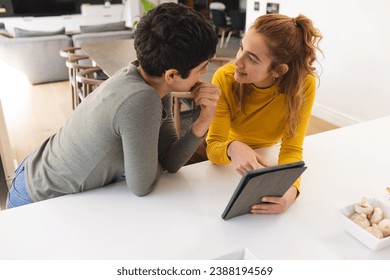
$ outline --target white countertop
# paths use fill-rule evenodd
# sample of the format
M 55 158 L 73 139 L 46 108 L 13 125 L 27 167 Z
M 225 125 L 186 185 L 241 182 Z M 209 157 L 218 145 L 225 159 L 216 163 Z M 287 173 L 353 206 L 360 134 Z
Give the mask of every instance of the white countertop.
M 70 195 L 0 212 L 0 259 L 162 259 L 213 259 L 225 254 L 246 248 L 259 259 L 277 260 L 294 259 L 336 259 L 390 259 L 390 247 L 377 251 L 372 251 L 355 239 L 344 230 L 336 214 L 337 209 L 358 201 L 364 196 L 377 198 L 390 206 L 390 201 L 386 196 L 385 188 L 390 186 L 390 117 L 380 119 L 310 136 L 305 139 L 304 159 L 308 168 L 302 177 L 302 194 L 286 213 L 281 215 L 247 215 L 224 221 L 220 217 L 241 176 L 229 166 L 215 166 L 209 162 L 183 167 L 177 174 L 164 174 L 156 189 L 146 197 L 136 197 L 122 182 L 100 189 L 74 195 Z

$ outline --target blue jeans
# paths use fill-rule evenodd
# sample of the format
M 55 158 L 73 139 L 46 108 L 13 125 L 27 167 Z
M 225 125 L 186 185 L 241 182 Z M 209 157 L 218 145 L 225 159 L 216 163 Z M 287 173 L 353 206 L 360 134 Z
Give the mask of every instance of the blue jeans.
M 28 193 L 26 189 L 25 178 L 25 172 L 24 164 L 26 160 L 25 158 L 23 161 L 15 171 L 13 180 L 8 194 L 6 206 L 7 209 L 24 205 L 29 204 L 33 202 Z

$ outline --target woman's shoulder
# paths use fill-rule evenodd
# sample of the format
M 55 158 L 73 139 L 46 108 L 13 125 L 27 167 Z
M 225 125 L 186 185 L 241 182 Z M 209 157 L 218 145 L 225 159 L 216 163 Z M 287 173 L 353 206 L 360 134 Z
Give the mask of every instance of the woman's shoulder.
M 213 77 L 213 82 L 219 80 L 230 80 L 234 79 L 234 74 L 236 67 L 234 63 L 232 62 L 230 63 L 228 63 L 218 68 Z
M 309 74 L 305 77 L 303 85 L 303 89 L 305 92 L 309 91 L 315 93 L 317 85 L 317 79 L 314 75 L 310 74 Z
M 304 81 L 304 86 L 305 88 L 309 88 L 314 87 L 315 89 L 317 82 L 317 77 L 315 77 L 315 76 L 311 74 L 307 74 Z
M 228 74 L 233 75 L 235 71 L 236 67 L 234 63 L 233 62 L 229 62 L 229 63 L 222 65 L 224 66 L 219 67 L 217 71 L 216 70 L 216 74 L 217 72 L 221 72 L 225 74 Z
M 310 74 L 308 74 L 305 78 L 304 82 L 306 86 L 307 85 L 312 84 L 316 84 L 316 77 L 314 75 Z
M 310 98 L 313 102 L 316 94 L 317 85 L 317 81 L 316 77 L 310 74 L 308 74 L 305 78 L 303 88 L 304 93 L 307 99 L 308 98 L 310 101 Z

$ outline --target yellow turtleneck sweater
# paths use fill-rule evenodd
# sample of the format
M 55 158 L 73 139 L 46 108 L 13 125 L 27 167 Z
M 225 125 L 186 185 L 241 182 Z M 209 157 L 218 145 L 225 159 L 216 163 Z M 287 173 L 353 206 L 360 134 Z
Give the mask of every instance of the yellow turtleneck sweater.
M 231 89 L 234 80 L 235 64 L 228 64 L 221 67 L 213 76 L 212 83 L 218 85 L 221 91 L 221 95 L 213 122 L 210 127 L 207 138 L 207 155 L 210 161 L 216 164 L 229 164 L 230 160 L 227 155 L 227 147 L 231 142 L 236 140 L 244 143 L 254 149 L 271 146 L 281 141 L 281 146 L 278 160 L 278 164 L 284 164 L 302 160 L 302 151 L 303 143 L 311 113 L 315 95 L 316 85 L 315 78 L 311 75 L 306 78 L 304 87 L 305 97 L 303 105 L 300 112 L 301 121 L 294 137 L 290 137 L 286 136 L 285 123 L 286 110 L 285 97 L 283 93 L 275 95 L 277 88 L 276 86 L 264 89 L 253 87 L 253 91 L 245 97 L 245 114 L 240 112 L 233 118 L 231 113 L 236 111 L 238 105 L 234 102 L 233 93 Z M 293 184 L 299 189 L 299 179 Z

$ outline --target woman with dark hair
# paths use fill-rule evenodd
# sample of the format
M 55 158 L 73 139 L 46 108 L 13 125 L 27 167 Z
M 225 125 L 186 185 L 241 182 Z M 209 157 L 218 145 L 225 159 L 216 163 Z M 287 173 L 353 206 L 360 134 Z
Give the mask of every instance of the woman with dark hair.
M 125 178 L 127 186 L 138 196 L 146 195 L 155 187 L 162 171 L 175 172 L 189 159 L 209 128 L 214 115 L 220 93 L 218 86 L 199 82 L 201 75 L 207 72 L 208 61 L 214 57 L 218 39 L 211 24 L 191 8 L 173 3 L 166 3 L 158 6 L 141 18 L 136 30 L 134 43 L 138 59 L 119 71 L 103 83 L 78 106 L 63 128 L 57 133 L 49 138 L 26 158 L 16 171 L 7 200 L 7 208 L 10 208 L 72 193 L 76 193 L 105 186 L 111 183 Z M 172 98 L 170 93 L 174 91 L 192 91 L 195 103 L 201 108 L 199 117 L 182 138 L 178 138 L 172 118 Z
M 242 40 L 235 61 L 222 67 L 215 73 L 212 82 L 220 88 L 221 94 L 214 119 L 207 136 L 207 156 L 214 164 L 227 164 L 231 163 L 240 174 L 266 166 L 270 165 L 261 155 L 261 151 L 269 147 L 280 145 L 277 158 L 271 165 L 278 164 L 284 164 L 302 160 L 303 143 L 311 113 L 315 96 L 317 75 L 313 64 L 316 60 L 316 51 L 320 51 L 318 44 L 322 37 L 319 31 L 313 26 L 312 21 L 303 15 L 293 18 L 278 14 L 268 14 L 258 18 L 248 30 Z M 299 193 L 299 178 L 283 197 L 266 197 L 261 201 L 268 202 L 252 206 L 252 213 L 282 213 L 294 202 Z

